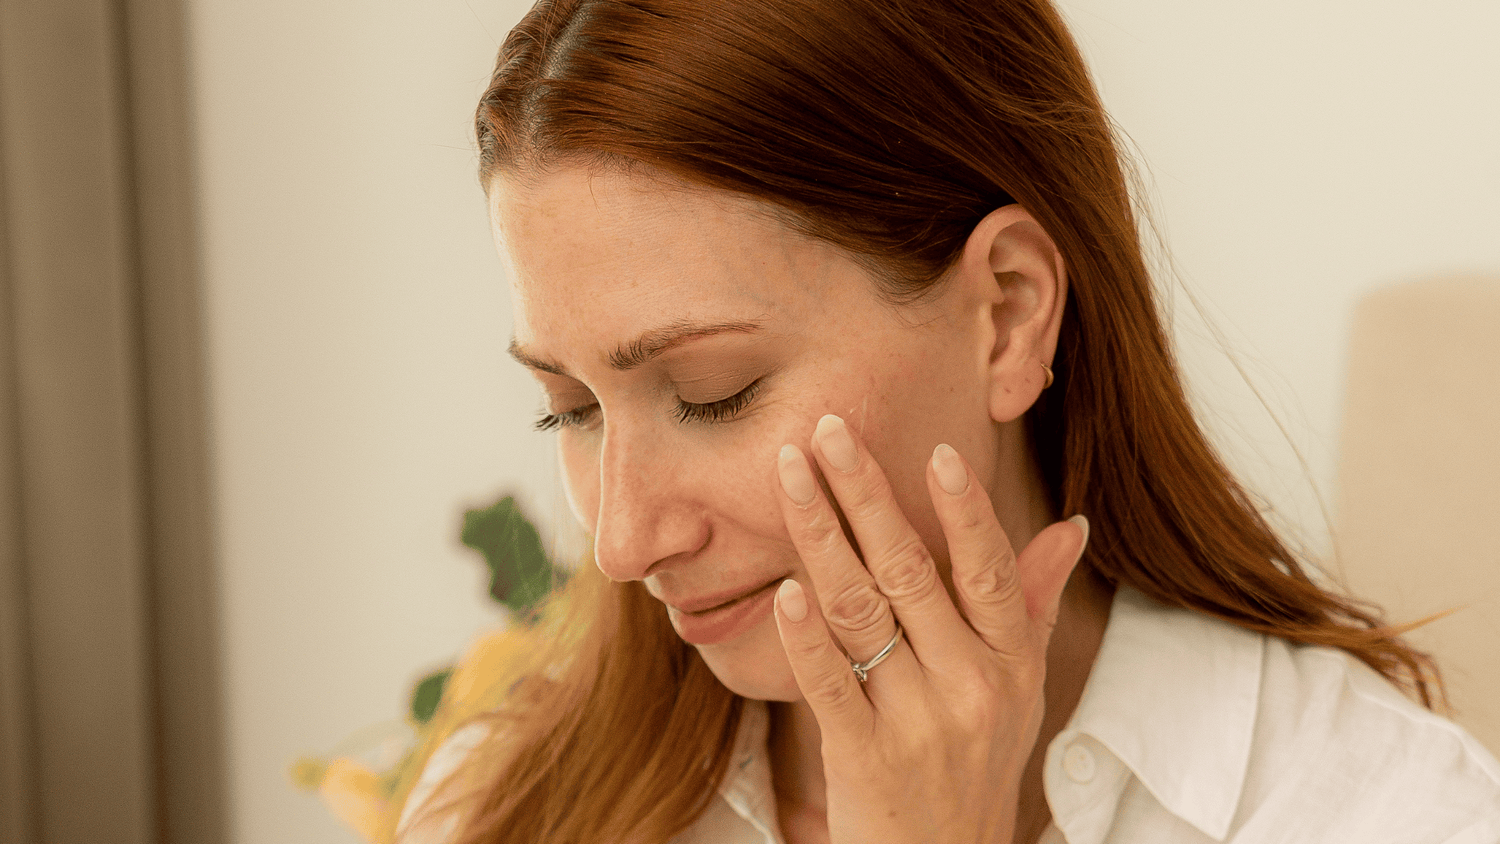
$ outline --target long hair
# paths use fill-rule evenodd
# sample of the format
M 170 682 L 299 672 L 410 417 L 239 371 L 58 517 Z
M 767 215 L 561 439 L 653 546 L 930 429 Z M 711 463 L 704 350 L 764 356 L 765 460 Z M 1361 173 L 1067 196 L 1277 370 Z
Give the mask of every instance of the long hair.
M 870 0 L 542 0 L 507 37 L 476 117 L 483 179 L 569 163 L 644 165 L 689 183 L 754 198 L 778 209 L 793 227 L 855 255 L 894 301 L 918 296 L 944 278 L 978 222 L 992 209 L 1017 201 L 1039 221 L 1063 255 L 1071 283 L 1054 366 L 1056 381 L 1027 416 L 1047 492 L 1056 511 L 1087 514 L 1093 534 L 1082 564 L 1113 584 L 1131 586 L 1156 600 L 1297 642 L 1342 648 L 1431 706 L 1436 668 L 1366 606 L 1320 587 L 1266 521 L 1210 445 L 1193 417 L 1155 302 L 1119 151 L 1080 52 L 1048 1 Z M 479 753 L 493 772 L 470 797 L 460 842 L 664 842 L 700 815 L 727 767 L 740 705 L 669 628 L 662 609 L 636 584 L 608 584 L 597 576 L 568 600 L 590 632 L 550 658 L 554 676 L 493 715 L 496 738 Z

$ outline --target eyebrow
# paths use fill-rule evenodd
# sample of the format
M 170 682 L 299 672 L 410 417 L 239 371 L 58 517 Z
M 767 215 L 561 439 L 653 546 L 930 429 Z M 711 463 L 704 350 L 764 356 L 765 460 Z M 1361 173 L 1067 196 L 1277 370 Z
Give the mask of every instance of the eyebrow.
M 761 323 L 754 321 L 737 321 L 706 323 L 679 321 L 663 327 L 646 331 L 629 343 L 621 346 L 609 354 L 611 367 L 620 371 L 627 371 L 638 367 L 677 346 L 690 341 L 726 333 L 753 333 L 761 330 Z M 533 354 L 512 338 L 507 351 L 516 360 L 529 368 L 566 377 L 573 377 L 562 365 Z

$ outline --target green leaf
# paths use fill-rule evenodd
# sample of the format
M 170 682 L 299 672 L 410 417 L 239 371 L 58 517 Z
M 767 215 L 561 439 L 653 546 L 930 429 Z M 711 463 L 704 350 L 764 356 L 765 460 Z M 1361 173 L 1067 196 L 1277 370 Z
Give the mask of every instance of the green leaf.
M 462 543 L 484 554 L 491 574 L 490 594 L 497 601 L 507 606 L 519 616 L 536 606 L 552 589 L 555 580 L 560 581 L 562 573 L 554 569 L 544 550 L 539 533 L 511 496 L 506 496 L 491 507 L 466 511 L 461 536 Z
M 416 685 L 411 698 L 410 710 L 413 720 L 420 725 L 428 723 L 434 715 L 441 700 L 444 688 L 453 672 L 453 668 L 446 668 L 425 677 Z

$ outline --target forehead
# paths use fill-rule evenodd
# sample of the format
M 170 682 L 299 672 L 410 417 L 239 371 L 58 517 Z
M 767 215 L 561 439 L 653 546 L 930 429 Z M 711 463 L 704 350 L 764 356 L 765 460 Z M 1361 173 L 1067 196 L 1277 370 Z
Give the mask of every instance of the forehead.
M 797 318 L 822 309 L 832 285 L 870 285 L 856 264 L 832 246 L 794 231 L 765 206 L 730 194 L 685 186 L 657 176 L 575 167 L 528 178 L 498 178 L 489 186 L 491 220 L 499 250 L 510 266 L 518 342 L 531 345 L 557 338 L 571 344 L 584 339 L 582 332 L 605 339 L 625 338 L 669 321 Z

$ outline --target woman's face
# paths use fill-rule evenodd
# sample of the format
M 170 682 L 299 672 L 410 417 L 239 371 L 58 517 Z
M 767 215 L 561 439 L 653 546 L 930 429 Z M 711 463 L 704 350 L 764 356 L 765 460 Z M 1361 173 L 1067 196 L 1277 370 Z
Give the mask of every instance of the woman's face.
M 805 449 L 819 417 L 831 413 L 843 417 L 883 466 L 905 512 L 946 572 L 946 554 L 925 488 L 925 465 L 938 442 L 953 444 L 988 482 L 996 468 L 996 438 L 988 410 L 983 337 L 990 311 L 961 284 L 920 305 L 893 306 L 881 298 L 869 274 L 839 249 L 796 233 L 749 200 L 618 172 L 566 167 L 533 179 L 495 182 L 490 191 L 494 231 L 512 270 L 516 357 L 532 370 L 544 390 L 547 425 L 554 425 L 569 502 L 578 520 L 594 538 L 597 564 L 612 580 L 639 580 L 666 606 L 673 625 L 731 690 L 753 699 L 799 699 L 770 611 L 776 585 L 789 576 L 813 588 L 781 519 L 775 488 L 777 451 L 787 442 Z

